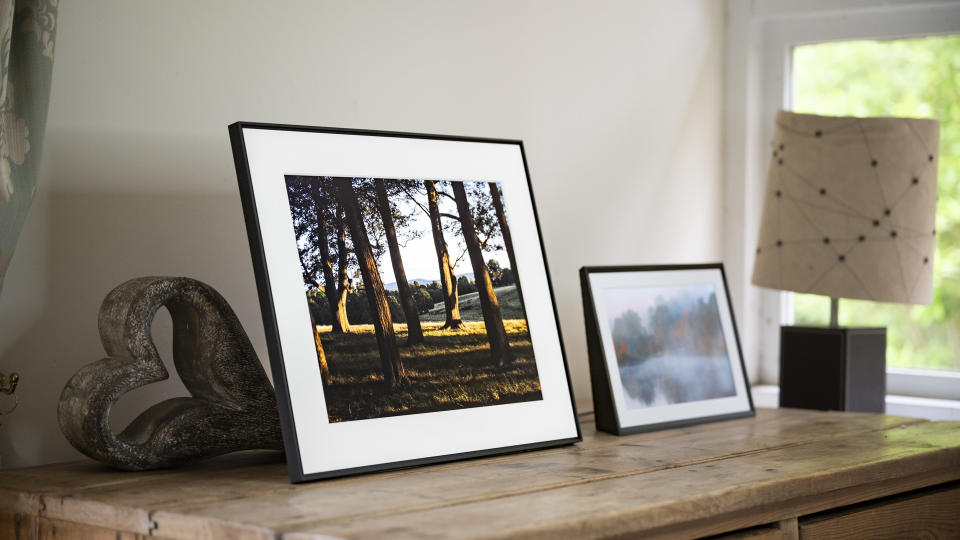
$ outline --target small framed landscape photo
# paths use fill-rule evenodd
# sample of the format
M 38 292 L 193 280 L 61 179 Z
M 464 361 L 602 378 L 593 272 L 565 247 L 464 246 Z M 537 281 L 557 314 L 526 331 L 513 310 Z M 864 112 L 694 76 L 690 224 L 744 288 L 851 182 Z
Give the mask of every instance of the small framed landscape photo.
M 236 123 L 230 130 L 291 478 L 294 482 L 572 443 L 581 439 L 538 223 L 521 143 L 512 141 L 247 123 Z
M 617 435 L 755 415 L 722 266 L 721 264 L 702 265 L 583 267 L 580 273 L 588 343 L 590 371 L 597 428 Z

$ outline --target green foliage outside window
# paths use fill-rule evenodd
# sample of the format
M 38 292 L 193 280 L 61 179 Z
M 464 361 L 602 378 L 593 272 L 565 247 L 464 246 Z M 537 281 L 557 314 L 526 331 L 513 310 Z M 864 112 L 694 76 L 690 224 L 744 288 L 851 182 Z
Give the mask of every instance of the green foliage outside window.
M 893 367 L 960 370 L 960 35 L 879 42 L 875 41 L 834 42 L 801 46 L 794 48 L 794 112 L 846 116 L 894 116 L 936 118 L 942 123 L 938 177 L 937 244 L 934 262 L 934 303 L 930 306 L 916 306 L 841 299 L 839 323 L 845 326 L 886 326 L 888 339 L 887 364 Z M 794 298 L 795 324 L 827 324 L 829 315 L 829 299 L 821 296 L 796 294 Z

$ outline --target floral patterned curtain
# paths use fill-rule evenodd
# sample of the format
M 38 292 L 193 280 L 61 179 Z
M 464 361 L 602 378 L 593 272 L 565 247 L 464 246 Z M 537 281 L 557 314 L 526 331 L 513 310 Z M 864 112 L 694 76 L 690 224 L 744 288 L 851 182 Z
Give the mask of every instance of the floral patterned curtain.
M 53 60 L 58 0 L 0 0 L 0 290 L 26 216 L 36 191 L 36 185 L 49 99 Z

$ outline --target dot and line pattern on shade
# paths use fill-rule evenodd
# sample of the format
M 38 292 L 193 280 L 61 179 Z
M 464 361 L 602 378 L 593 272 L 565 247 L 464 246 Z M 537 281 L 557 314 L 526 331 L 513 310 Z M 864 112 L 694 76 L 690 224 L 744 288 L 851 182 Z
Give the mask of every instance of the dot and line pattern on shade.
M 936 172 L 939 134 L 938 122 L 924 119 L 828 117 L 781 112 L 777 115 L 761 224 L 755 256 L 753 283 L 765 287 L 839 297 L 908 303 L 930 303 L 932 299 L 932 265 L 935 243 Z

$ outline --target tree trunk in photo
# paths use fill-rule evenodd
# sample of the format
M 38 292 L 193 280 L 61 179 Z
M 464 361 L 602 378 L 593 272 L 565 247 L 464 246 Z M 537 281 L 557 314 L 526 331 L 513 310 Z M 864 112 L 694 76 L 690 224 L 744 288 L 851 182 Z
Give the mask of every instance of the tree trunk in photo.
M 358 261 L 373 321 L 385 383 L 392 388 L 403 384 L 407 379 L 397 345 L 391 316 L 385 290 L 376 264 L 351 179 L 347 178 L 334 179 L 339 200 L 345 212 L 348 227 Z
M 328 203 L 327 199 L 320 194 L 319 186 L 312 187 L 311 196 L 317 216 L 317 233 L 316 244 L 320 252 L 321 268 L 324 280 L 324 292 L 331 318 L 333 333 L 342 333 L 346 330 L 339 324 L 338 309 L 334 299 L 338 296 L 338 288 L 334 276 L 330 255 L 327 229 Z
M 503 205 L 502 193 L 495 182 L 490 182 L 489 187 L 497 217 L 501 230 L 505 246 L 511 266 L 516 288 L 521 305 L 521 309 L 525 310 L 523 295 L 512 240 L 512 236 L 506 218 Z
M 337 238 L 338 260 L 338 271 L 336 293 L 336 310 L 333 319 L 333 325 L 334 333 L 338 331 L 342 333 L 350 332 L 350 325 L 346 309 L 347 297 L 350 286 L 350 282 L 347 271 L 348 259 L 345 236 L 345 223 L 346 219 L 342 205 L 337 204 Z M 333 299 L 328 296 L 328 304 Z
M 384 183 L 381 179 L 381 181 L 374 181 L 375 185 L 377 207 L 382 221 L 400 298 L 400 303 L 406 319 L 408 331 L 407 344 L 412 345 L 422 343 L 424 339 L 417 308 L 410 286 L 407 280 L 396 235 L 392 214 Z
M 321 372 L 322 381 L 326 384 L 326 379 L 329 372 L 324 350 L 312 311 L 310 314 L 310 320 L 316 347 L 320 372 Z
M 424 181 L 427 191 L 429 212 L 435 248 L 437 255 L 441 279 L 441 285 L 444 299 L 446 319 L 443 328 L 449 328 L 454 329 L 459 328 L 463 325 L 459 311 L 458 288 L 456 279 L 450 263 L 450 259 L 442 229 L 438 197 L 434 181 Z
M 498 366 L 513 359 L 513 355 L 510 350 L 502 318 L 501 312 L 483 256 L 463 182 L 452 182 L 454 195 L 457 206 L 465 243 L 467 248 L 474 272 L 476 284 L 491 351 L 491 357 Z

